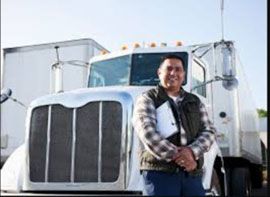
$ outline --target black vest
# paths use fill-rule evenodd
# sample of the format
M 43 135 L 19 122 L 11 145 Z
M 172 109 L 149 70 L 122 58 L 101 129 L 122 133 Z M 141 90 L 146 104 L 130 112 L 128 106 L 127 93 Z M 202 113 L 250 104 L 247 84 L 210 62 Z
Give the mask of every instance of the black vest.
M 193 94 L 186 92 L 181 88 L 180 95 L 184 97 L 180 106 L 176 106 L 174 102 L 167 94 L 162 86 L 158 85 L 157 87 L 150 90 L 144 93 L 153 100 L 156 109 L 168 100 L 178 127 L 178 132 L 166 139 L 177 146 L 180 146 L 180 120 L 182 125 L 185 130 L 187 138 L 187 144 L 192 143 L 196 137 L 197 137 L 198 133 L 202 131 L 201 126 L 201 118 L 199 106 L 200 102 L 199 98 Z M 173 172 L 177 171 L 180 167 L 174 162 L 167 162 L 163 160 L 159 160 L 154 157 L 149 151 L 145 150 L 141 143 L 140 160 L 140 170 L 157 170 L 169 172 Z M 196 170 L 190 173 L 196 175 L 202 173 L 203 157 L 197 160 L 198 165 Z

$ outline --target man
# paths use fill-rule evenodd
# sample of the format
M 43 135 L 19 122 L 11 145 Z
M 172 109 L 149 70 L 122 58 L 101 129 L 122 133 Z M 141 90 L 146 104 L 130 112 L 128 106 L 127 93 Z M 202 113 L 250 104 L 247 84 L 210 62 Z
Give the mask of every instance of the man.
M 156 87 L 144 93 L 138 98 L 134 108 L 133 121 L 133 125 L 141 142 L 140 147 L 140 168 L 144 182 L 144 195 L 175 196 L 204 196 L 205 192 L 202 186 L 202 173 L 203 155 L 210 147 L 215 139 L 215 130 L 209 120 L 204 106 L 198 97 L 193 94 L 186 92 L 182 87 L 185 77 L 184 62 L 181 57 L 174 55 L 169 55 L 164 57 L 157 71 L 160 80 L 160 84 Z M 172 123 L 165 118 L 172 113 Z M 165 124 L 165 129 L 163 129 L 158 124 Z M 168 103 L 169 111 L 166 110 L 166 103 Z M 174 133 L 173 127 L 177 128 Z

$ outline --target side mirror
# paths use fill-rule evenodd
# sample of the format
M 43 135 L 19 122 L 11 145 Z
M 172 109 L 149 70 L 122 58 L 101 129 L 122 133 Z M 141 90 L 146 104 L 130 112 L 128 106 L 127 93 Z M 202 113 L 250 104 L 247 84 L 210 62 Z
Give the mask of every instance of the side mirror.
M 238 80 L 234 77 L 230 78 L 226 78 L 222 80 L 222 85 L 225 89 L 229 90 L 229 91 L 234 89 L 238 87 Z
M 222 86 L 226 89 L 230 91 L 236 88 L 237 86 L 238 88 L 238 80 L 234 77 L 229 77 L 223 78 L 219 76 L 215 76 L 215 78 L 205 82 L 199 85 L 195 86 L 191 88 L 191 92 L 196 89 L 198 88 L 217 81 L 222 81 Z
M 238 81 L 235 76 L 236 76 L 235 50 L 233 44 L 234 43 L 227 41 L 229 42 L 222 42 L 221 45 L 221 61 L 223 70 L 222 71 L 222 85 L 225 89 L 230 90 L 231 90 L 235 89 L 238 85 Z
M 27 108 L 27 106 L 23 103 L 12 97 L 11 98 L 12 92 L 13 91 L 9 88 L 5 88 L 1 90 L 1 97 L 0 104 L 4 103 L 6 100 L 10 99 L 15 102 L 24 107 L 25 108 Z
M 0 104 L 4 103 L 5 101 L 9 99 L 12 93 L 12 90 L 8 88 L 5 88 L 1 90 L 1 95 Z

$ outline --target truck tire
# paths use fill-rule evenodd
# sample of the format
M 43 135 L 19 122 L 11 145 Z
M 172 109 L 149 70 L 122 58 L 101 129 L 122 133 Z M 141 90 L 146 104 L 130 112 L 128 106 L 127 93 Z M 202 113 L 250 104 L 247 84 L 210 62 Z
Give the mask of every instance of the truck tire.
M 251 190 L 251 183 L 249 171 L 247 168 L 233 168 L 231 174 L 231 188 L 230 192 L 232 196 L 250 196 Z
M 251 180 L 252 188 L 261 188 L 263 184 L 263 166 L 259 164 L 251 164 L 250 167 L 250 172 Z

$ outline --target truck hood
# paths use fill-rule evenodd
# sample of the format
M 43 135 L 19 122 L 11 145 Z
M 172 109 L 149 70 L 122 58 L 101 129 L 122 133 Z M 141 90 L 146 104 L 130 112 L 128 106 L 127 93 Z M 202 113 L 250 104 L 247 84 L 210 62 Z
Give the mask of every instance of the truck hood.
M 108 100 L 108 98 L 112 99 L 118 96 L 119 95 L 130 97 L 130 95 L 133 99 L 133 101 L 134 101 L 138 95 L 147 90 L 151 88 L 153 88 L 153 86 L 109 86 L 111 87 L 106 87 L 86 88 L 78 89 L 66 92 L 53 94 L 48 95 L 40 97 L 32 101 L 30 105 L 30 108 L 34 108 L 37 106 L 47 105 L 54 104 L 60 104 L 71 108 L 81 106 L 92 100 L 93 101 L 95 100 L 104 101 Z

